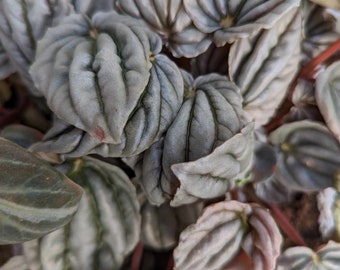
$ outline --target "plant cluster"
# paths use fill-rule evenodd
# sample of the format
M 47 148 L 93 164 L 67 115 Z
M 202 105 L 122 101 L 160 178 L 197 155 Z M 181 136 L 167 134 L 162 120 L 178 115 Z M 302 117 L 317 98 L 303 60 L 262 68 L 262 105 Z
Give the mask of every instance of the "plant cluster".
M 274 270 L 340 269 L 340 128 L 340 28 L 339 1 L 275 0 L 85 0 L 0 0 L 0 270 L 98 270 L 125 269 L 228 270 L 237 269 Z M 298 200 L 306 203 L 305 207 L 312 209 L 304 222 L 312 225 L 318 237 L 302 239 L 305 228 L 298 228 L 288 217 Z

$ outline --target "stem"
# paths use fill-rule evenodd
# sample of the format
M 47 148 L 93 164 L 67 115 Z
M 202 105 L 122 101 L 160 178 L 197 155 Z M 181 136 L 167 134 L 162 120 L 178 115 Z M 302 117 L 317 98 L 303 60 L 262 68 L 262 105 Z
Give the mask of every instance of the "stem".
M 130 270 L 139 270 L 140 268 L 142 258 L 143 254 L 144 247 L 140 242 L 136 247 L 133 254 L 131 266 Z
M 286 99 L 282 105 L 278 110 L 277 115 L 271 120 L 269 124 L 267 124 L 265 128 L 268 133 L 280 126 L 284 121 L 284 119 L 294 105 L 292 101 L 293 94 L 300 78 L 310 79 L 313 78 L 314 73 L 316 68 L 321 64 L 326 61 L 336 53 L 340 48 L 340 38 L 338 40 L 331 44 L 328 48 L 313 59 L 306 65 L 300 69 L 300 70 L 291 84 Z
M 270 204 L 266 206 L 268 206 L 275 218 L 278 224 L 282 231 L 286 232 L 285 233 L 289 238 L 291 240 L 296 244 L 300 246 L 307 246 L 307 245 L 299 233 L 296 229 L 282 212 L 276 205 Z
M 166 269 L 167 270 L 172 270 L 174 267 L 174 261 L 173 254 L 171 254 L 171 255 L 168 262 Z

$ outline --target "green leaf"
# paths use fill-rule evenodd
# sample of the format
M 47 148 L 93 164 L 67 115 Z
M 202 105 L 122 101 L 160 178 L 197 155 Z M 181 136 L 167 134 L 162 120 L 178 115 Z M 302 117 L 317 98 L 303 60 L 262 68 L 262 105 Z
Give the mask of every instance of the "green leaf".
M 3 265 L 0 268 L 0 270 L 31 270 L 27 264 L 23 255 L 18 255 L 13 257 L 9 260 Z
M 267 0 L 250 1 L 246 0 L 240 1 L 228 1 L 214 0 L 210 1 L 198 0 L 184 0 L 185 9 L 198 29 L 199 29 L 204 33 L 213 33 L 214 43 L 221 47 L 227 43 L 231 43 L 237 39 L 247 37 L 254 34 L 262 29 L 268 29 L 272 27 L 276 21 L 283 17 L 293 9 L 295 9 L 300 5 L 298 0 Z
M 134 248 L 139 240 L 141 219 L 136 191 L 126 174 L 118 167 L 91 158 L 75 159 L 72 164 L 68 163 L 64 164 L 58 167 L 62 172 L 68 172 L 69 177 L 81 185 L 84 190 L 84 194 L 80 203 L 78 212 L 67 226 L 48 235 L 42 238 L 36 255 L 41 258 L 42 269 L 52 269 L 56 270 L 69 269 L 81 269 L 85 270 L 100 269 L 119 269 L 126 258 Z
M 316 85 L 315 96 L 317 104 L 326 123 L 329 128 L 334 134 L 340 143 L 340 106 L 339 99 L 340 101 L 340 74 L 339 70 L 340 66 L 340 61 L 336 61 L 331 65 L 323 72 L 318 75 L 316 81 Z
M 34 143 L 35 143 L 41 140 L 43 136 L 43 134 L 39 131 L 33 128 L 23 125 L 17 124 L 13 124 L 7 126 L 0 131 L 0 136 L 17 144 L 21 146 L 22 147 L 27 148 Z
M 198 269 L 229 269 L 228 266 L 234 263 L 234 261 L 241 252 L 246 252 L 249 257 L 253 260 L 253 270 L 266 270 L 275 269 L 276 259 L 280 252 L 280 248 L 282 241 L 282 237 L 277 226 L 267 210 L 255 204 L 246 204 L 236 201 L 225 201 L 208 206 L 204 211 L 195 224 L 189 226 L 181 233 L 178 247 L 174 250 L 175 270 Z
M 259 127 L 267 123 L 274 114 L 286 95 L 290 84 L 294 78 L 299 66 L 300 60 L 301 14 L 296 8 L 294 8 L 281 17 L 274 23 L 270 29 L 261 31 L 255 36 L 240 39 L 233 43 L 230 50 L 228 60 L 230 79 L 240 88 L 243 98 L 243 105 L 247 121 L 255 121 L 255 126 Z
M 285 269 L 294 270 L 307 270 L 311 269 L 316 270 L 335 270 L 339 269 L 340 263 L 340 244 L 332 241 L 329 241 L 327 244 L 316 252 L 311 249 L 307 247 L 295 247 L 289 248 L 279 257 L 277 270 L 287 270 Z
M 24 149 L 0 137 L 0 147 L 1 151 L 0 156 L 0 217 L 1 221 L 0 228 L 0 244 L 17 243 L 40 237 L 66 224 L 70 221 L 77 210 L 82 191 L 80 187 L 45 162 L 37 158 L 32 154 Z
M 340 166 L 340 144 L 326 127 L 320 123 L 307 120 L 283 125 L 270 134 L 270 141 L 277 146 L 278 154 L 278 170 L 285 180 L 290 189 L 306 192 L 321 190 L 328 187 L 334 186 Z

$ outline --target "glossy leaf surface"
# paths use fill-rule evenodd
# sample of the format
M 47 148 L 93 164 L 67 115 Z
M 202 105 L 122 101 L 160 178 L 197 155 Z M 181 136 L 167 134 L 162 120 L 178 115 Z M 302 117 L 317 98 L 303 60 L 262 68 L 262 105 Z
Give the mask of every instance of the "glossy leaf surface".
M 5 244 L 21 242 L 40 237 L 66 224 L 70 221 L 77 210 L 79 201 L 82 194 L 82 189 L 64 175 L 60 173 L 44 161 L 38 159 L 34 155 L 22 148 L 0 137 L 0 147 L 1 151 L 0 156 L 0 210 L 1 226 L 0 235 L 0 244 Z

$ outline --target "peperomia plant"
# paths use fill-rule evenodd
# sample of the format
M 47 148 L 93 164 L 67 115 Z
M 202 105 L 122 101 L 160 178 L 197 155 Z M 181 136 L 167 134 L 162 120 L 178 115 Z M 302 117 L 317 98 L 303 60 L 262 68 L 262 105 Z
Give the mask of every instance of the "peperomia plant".
M 0 0 L 0 270 L 140 270 L 148 269 L 205 270 L 239 270 L 340 269 L 340 238 L 340 94 L 340 17 L 338 1 L 290 0 L 84 0 Z

